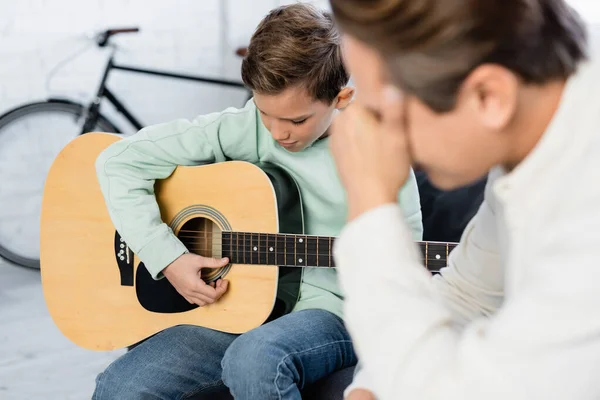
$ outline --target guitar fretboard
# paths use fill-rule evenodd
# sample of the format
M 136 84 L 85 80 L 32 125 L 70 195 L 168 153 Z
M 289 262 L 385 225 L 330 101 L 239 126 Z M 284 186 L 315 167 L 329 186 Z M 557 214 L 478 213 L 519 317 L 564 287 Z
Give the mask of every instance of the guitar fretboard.
M 287 267 L 335 268 L 335 264 L 332 251 L 336 238 L 332 237 L 288 234 L 274 234 L 250 232 L 236 232 L 224 231 L 221 238 L 222 242 L 222 256 L 229 258 L 232 263 L 238 264 L 271 265 Z M 418 242 L 422 253 L 424 266 L 431 271 L 437 271 L 446 266 L 449 254 L 457 243 L 429 242 Z

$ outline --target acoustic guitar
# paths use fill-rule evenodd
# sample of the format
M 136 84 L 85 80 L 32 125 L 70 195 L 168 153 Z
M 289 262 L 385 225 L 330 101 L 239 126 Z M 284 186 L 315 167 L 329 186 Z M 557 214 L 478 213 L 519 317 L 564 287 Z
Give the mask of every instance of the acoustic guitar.
M 41 219 L 41 272 L 43 289 L 48 309 L 55 323 L 64 335 L 80 347 L 96 350 L 110 350 L 129 346 L 171 326 L 191 324 L 231 333 L 242 333 L 254 328 L 277 316 L 278 283 L 285 281 L 288 294 L 291 287 L 299 288 L 302 268 L 335 268 L 332 247 L 336 238 L 304 234 L 301 196 L 295 181 L 279 167 L 234 161 L 191 167 L 178 167 L 171 176 L 155 182 L 155 192 L 162 218 L 190 251 L 208 257 L 229 257 L 231 263 L 222 269 L 204 271 L 202 277 L 208 283 L 224 277 L 230 281 L 229 290 L 217 303 L 203 307 L 191 305 L 164 279 L 155 280 L 117 232 L 109 216 L 96 176 L 95 161 L 102 150 L 121 138 L 116 135 L 104 133 L 88 133 L 73 140 L 60 152 L 50 169 L 44 189 Z M 430 271 L 437 271 L 444 266 L 454 243 L 420 242 L 424 263 Z

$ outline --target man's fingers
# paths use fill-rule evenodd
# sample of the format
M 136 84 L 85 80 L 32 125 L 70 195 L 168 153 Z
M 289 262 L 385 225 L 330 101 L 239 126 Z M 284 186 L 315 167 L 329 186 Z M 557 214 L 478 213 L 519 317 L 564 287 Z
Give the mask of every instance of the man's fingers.
M 403 96 L 399 89 L 393 86 L 389 85 L 384 88 L 381 108 L 382 124 L 385 128 L 399 130 L 404 124 L 404 107 Z
M 365 389 L 353 389 L 346 398 L 345 400 L 375 400 L 375 398 L 371 392 Z
M 410 159 L 410 153 L 407 132 L 407 124 L 405 112 L 406 105 L 402 93 L 396 88 L 392 86 L 387 86 L 384 90 L 382 109 L 381 132 L 382 136 L 387 137 L 386 142 L 390 149 L 404 152 Z
M 329 131 L 333 141 L 338 136 L 342 135 L 344 130 L 345 120 L 348 118 L 346 113 L 349 110 L 345 110 L 339 114 L 334 120 L 331 125 Z

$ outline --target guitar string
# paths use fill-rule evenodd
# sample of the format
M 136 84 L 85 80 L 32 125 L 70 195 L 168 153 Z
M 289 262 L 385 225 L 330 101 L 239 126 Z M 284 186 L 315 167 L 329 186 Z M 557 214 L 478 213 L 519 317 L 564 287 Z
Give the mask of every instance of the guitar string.
M 258 257 L 266 257 L 270 254 L 277 256 L 292 256 L 292 251 L 281 250 L 266 251 L 270 247 L 276 247 L 280 242 L 278 239 L 289 239 L 298 237 L 303 238 L 318 238 L 328 241 L 336 238 L 332 237 L 312 236 L 306 236 L 302 234 L 260 233 L 259 232 L 251 233 L 228 231 L 220 231 L 238 235 L 238 236 L 229 238 L 235 243 L 230 243 L 225 245 L 216 243 L 208 247 L 197 246 L 188 248 L 193 252 L 202 253 L 214 250 L 222 250 L 224 246 L 229 246 L 231 253 L 238 253 L 233 255 L 239 255 L 247 252 L 251 259 L 254 254 Z M 306 251 L 307 242 L 304 249 L 296 249 L 296 258 L 302 258 L 300 256 L 331 257 L 331 252 L 326 248 L 324 253 L 319 252 L 315 253 Z M 241 238 L 246 242 L 242 244 L 243 249 L 239 252 L 239 238 L 239 234 L 245 235 L 246 234 L 251 235 L 251 238 L 263 238 L 259 235 L 265 235 L 266 243 L 248 243 L 246 235 Z M 434 242 L 415 242 L 422 247 L 427 244 L 430 248 L 433 247 L 442 247 L 442 250 L 453 248 L 456 244 L 452 243 Z M 420 257 L 422 261 L 431 262 L 445 262 L 443 255 L 444 251 L 439 251 L 439 254 L 434 251 L 431 258 Z M 194 240 L 183 240 L 190 244 L 203 244 L 207 239 L 198 238 L 198 235 L 178 235 L 182 239 L 194 239 Z M 202 230 L 180 230 L 180 232 L 199 234 L 213 233 L 212 231 Z M 273 240 L 269 240 L 268 235 L 277 235 L 280 237 Z M 318 242 L 312 242 L 310 247 L 316 247 Z M 252 247 L 259 248 L 253 252 Z M 440 258 L 435 257 L 440 256 Z
M 209 246 L 206 239 L 198 239 L 194 238 L 194 240 L 182 240 L 182 242 L 191 245 L 206 245 L 206 248 L 213 247 L 219 248 L 226 247 L 236 248 L 243 247 L 247 248 L 258 247 L 261 249 L 265 249 L 271 247 L 278 247 L 283 244 L 285 246 L 292 246 L 291 243 L 280 240 L 265 240 L 267 241 L 260 240 L 260 244 L 257 240 L 252 241 L 244 239 L 236 240 L 235 238 L 232 242 L 223 244 L 222 242 L 218 241 Z M 445 253 L 447 245 L 429 245 L 427 250 L 433 254 L 440 253 Z M 317 248 L 317 243 L 315 242 L 309 243 L 305 242 L 300 245 L 302 246 L 312 248 Z M 329 245 L 325 243 L 326 248 L 322 249 L 326 252 L 329 251 Z M 294 245 L 299 246 L 294 240 Z M 319 246 L 323 246 L 324 244 L 319 243 Z M 419 247 L 425 247 L 423 244 Z
M 251 258 L 257 257 L 264 258 L 268 257 L 270 255 L 283 255 L 289 257 L 294 255 L 290 252 L 274 251 L 263 251 L 262 253 L 259 251 L 254 252 L 249 250 L 241 251 L 231 250 L 232 257 L 236 257 L 238 258 L 243 257 L 245 252 Z M 310 256 L 321 257 L 329 257 L 329 253 L 313 253 L 311 252 L 307 253 L 304 251 L 300 251 L 296 254 L 296 258 L 302 258 Z M 213 248 L 206 248 L 190 247 L 189 250 L 199 255 L 202 255 L 199 253 L 208 253 Z M 434 258 L 427 258 L 421 257 L 421 261 L 434 262 L 442 262 L 444 261 L 441 257 L 440 259 Z
M 293 246 L 290 242 L 267 240 L 266 241 L 260 240 L 260 244 L 257 240 L 250 241 L 241 239 L 238 241 L 234 239 L 232 242 L 223 244 L 221 241 L 217 241 L 212 244 L 212 246 L 220 247 L 227 246 L 235 248 L 244 246 L 249 248 L 258 246 L 261 248 L 265 248 L 279 246 L 283 244 L 285 246 Z M 199 239 L 189 240 L 185 239 L 181 241 L 191 245 L 202 244 L 209 246 L 206 239 Z M 429 245 L 427 251 L 434 251 L 445 252 L 446 248 L 446 245 L 436 246 Z M 302 246 L 314 248 L 318 247 L 316 242 L 309 243 L 304 242 L 299 245 Z M 319 247 L 326 245 L 325 251 L 330 246 L 327 244 L 319 243 Z M 298 242 L 293 242 L 294 245 L 298 246 Z M 424 247 L 425 245 L 419 247 Z
M 262 241 L 263 239 L 275 243 L 283 240 L 296 239 L 303 239 L 307 238 L 307 244 L 309 243 L 316 246 L 316 241 L 311 242 L 311 238 L 317 238 L 322 240 L 319 243 L 321 246 L 323 241 L 329 241 L 329 237 L 315 236 L 316 237 L 301 235 L 285 234 L 267 234 L 262 233 L 260 237 L 256 236 L 258 234 L 251 234 L 254 236 L 240 236 L 232 237 L 228 238 L 233 242 L 240 240 L 246 240 L 247 243 L 250 238 L 256 240 L 257 237 Z M 454 248 L 457 244 L 453 243 L 431 242 L 422 242 L 418 241 L 414 242 L 420 246 L 426 246 L 437 248 Z M 196 242 L 208 240 L 208 236 L 203 237 L 184 235 L 179 235 L 179 239 L 195 239 L 188 242 Z M 271 237 L 266 236 L 271 235 Z
M 226 233 L 238 235 L 250 235 L 254 236 L 263 235 L 282 236 L 287 238 L 292 237 L 303 237 L 311 239 L 314 238 L 318 238 L 327 240 L 330 239 L 334 240 L 338 238 L 334 236 L 308 235 L 300 233 L 296 234 L 292 233 L 279 233 L 275 232 L 271 233 L 267 232 L 255 232 L 233 231 L 229 231 L 216 231 L 219 233 Z M 416 241 L 416 243 L 423 244 L 427 243 L 430 245 L 451 246 L 455 246 L 459 243 L 449 242 L 425 241 Z M 207 233 L 208 234 L 212 235 L 214 231 L 210 230 L 179 230 L 179 232 L 198 234 L 203 234 L 205 237 Z M 183 237 L 196 238 L 198 235 L 178 235 L 179 237 Z

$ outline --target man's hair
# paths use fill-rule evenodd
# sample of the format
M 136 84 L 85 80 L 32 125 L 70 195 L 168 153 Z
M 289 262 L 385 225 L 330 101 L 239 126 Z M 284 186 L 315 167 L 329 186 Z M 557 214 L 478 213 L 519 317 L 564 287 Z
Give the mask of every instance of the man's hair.
M 344 66 L 341 51 L 340 35 L 330 14 L 307 4 L 294 4 L 275 8 L 262 20 L 251 38 L 247 52 L 242 64 L 241 75 L 246 86 L 253 91 L 261 94 L 276 95 L 290 87 L 304 87 L 313 99 L 331 103 L 348 82 L 349 76 Z
M 479 65 L 490 63 L 503 66 L 517 75 L 526 84 L 541 84 L 558 79 L 565 79 L 575 72 L 580 61 L 586 58 L 587 33 L 577 13 L 562 0 L 330 0 L 334 16 L 342 31 L 377 49 L 384 59 L 394 83 L 410 94 L 414 95 L 438 113 L 454 109 L 458 90 L 465 79 Z

